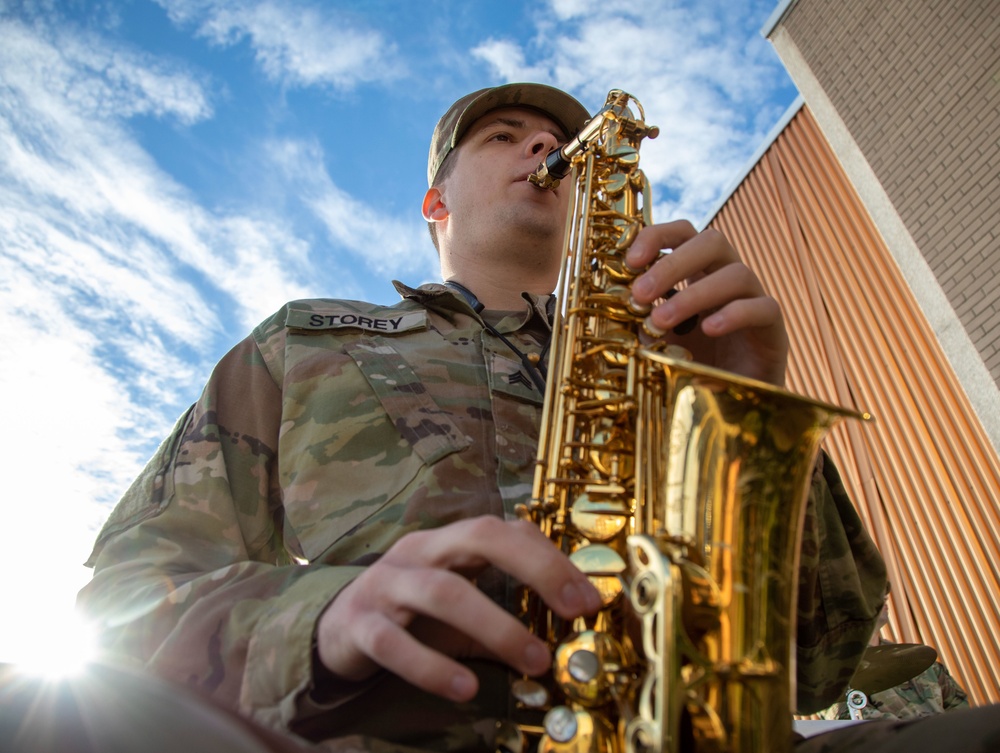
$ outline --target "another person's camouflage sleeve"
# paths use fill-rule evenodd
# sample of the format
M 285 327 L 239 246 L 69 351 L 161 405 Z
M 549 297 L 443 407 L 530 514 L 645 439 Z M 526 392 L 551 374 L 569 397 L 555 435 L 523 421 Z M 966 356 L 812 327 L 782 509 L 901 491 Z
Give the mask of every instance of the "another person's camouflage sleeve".
M 970 706 L 966 692 L 959 684 L 946 668 L 938 661 L 931 669 L 936 671 L 938 677 L 938 681 L 942 696 L 942 704 L 945 710 L 951 710 L 963 708 L 967 708 Z
M 887 691 L 872 694 L 864 714 L 865 718 L 887 718 L 902 719 L 917 718 L 947 711 L 969 707 L 967 695 L 940 661 L 935 663 L 919 675 Z
M 966 693 L 941 662 L 936 662 L 930 667 L 915 677 L 892 688 L 871 694 L 867 704 L 861 711 L 862 718 L 869 720 L 879 719 L 910 720 L 943 713 L 947 711 L 970 707 Z M 840 701 L 819 714 L 821 718 L 832 720 L 844 720 L 852 718 L 847 703 Z
M 199 400 L 181 419 L 111 515 L 87 564 L 95 565 L 95 577 L 81 593 L 77 606 L 100 627 L 104 648 L 116 658 L 132 657 L 159 675 L 195 686 L 271 726 L 286 726 L 294 715 L 296 698 L 311 685 L 313 629 L 319 615 L 335 595 L 359 572 L 359 568 L 301 565 L 291 559 L 296 547 L 282 540 L 280 491 L 274 470 L 282 405 L 281 395 L 254 339 L 249 337 L 222 358 Z
M 797 635 L 797 711 L 801 714 L 811 714 L 825 708 L 842 697 L 872 635 L 885 593 L 886 574 L 884 562 L 847 494 L 837 469 L 827 456 L 821 456 L 812 488 L 810 503 L 807 507 L 801 552 Z

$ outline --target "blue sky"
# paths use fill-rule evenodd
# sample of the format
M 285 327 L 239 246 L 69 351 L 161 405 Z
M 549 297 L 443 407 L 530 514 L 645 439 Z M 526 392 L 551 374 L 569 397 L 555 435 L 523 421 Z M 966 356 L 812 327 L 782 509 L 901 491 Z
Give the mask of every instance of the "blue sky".
M 642 164 L 654 187 L 654 218 L 701 220 L 715 206 L 797 94 L 761 30 L 777 0 L 663 0 L 626 4 L 578 0 L 410 0 L 41 0 L 0 2 L 0 385 L 4 396 L 3 517 L 8 534 L 0 551 L 0 599 L 7 617 L 0 627 L 0 661 L 13 659 L 40 622 L 63 614 L 89 573 L 81 565 L 103 520 L 180 413 L 196 398 L 215 361 L 256 324 L 292 297 L 325 296 L 393 302 L 392 277 L 414 284 L 437 278 L 436 258 L 420 213 L 429 134 L 450 102 L 476 88 L 512 81 L 541 81 L 568 90 L 594 111 L 613 87 L 636 95 L 662 136 L 643 145 Z

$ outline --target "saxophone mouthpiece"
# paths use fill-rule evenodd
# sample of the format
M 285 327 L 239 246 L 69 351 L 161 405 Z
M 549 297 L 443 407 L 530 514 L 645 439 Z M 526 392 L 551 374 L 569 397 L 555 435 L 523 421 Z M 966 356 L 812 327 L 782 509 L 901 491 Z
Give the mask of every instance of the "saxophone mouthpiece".
M 571 169 L 572 161 L 563 154 L 564 148 L 551 152 L 539 165 L 533 173 L 528 176 L 528 181 L 533 185 L 541 189 L 554 190 Z

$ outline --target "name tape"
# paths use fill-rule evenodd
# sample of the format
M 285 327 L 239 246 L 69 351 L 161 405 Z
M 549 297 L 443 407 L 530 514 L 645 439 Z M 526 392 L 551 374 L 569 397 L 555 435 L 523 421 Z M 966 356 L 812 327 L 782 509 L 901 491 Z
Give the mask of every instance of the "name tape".
M 290 309 L 286 318 L 286 326 L 290 328 L 310 330 L 360 329 L 392 333 L 397 333 L 426 327 L 427 313 L 422 311 L 387 316 L 359 314 L 355 312 L 331 310 L 323 311 L 311 311 Z

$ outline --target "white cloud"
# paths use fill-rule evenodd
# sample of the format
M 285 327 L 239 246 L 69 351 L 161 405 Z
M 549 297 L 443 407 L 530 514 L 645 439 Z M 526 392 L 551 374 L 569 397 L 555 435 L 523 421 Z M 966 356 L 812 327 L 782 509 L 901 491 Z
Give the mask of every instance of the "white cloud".
M 14 648 L 4 640 L 8 634 L 18 635 L 18 619 L 34 612 L 18 605 L 36 604 L 40 594 L 46 594 L 45 612 L 67 610 L 88 575 L 83 566 L 92 540 L 111 503 L 135 474 L 144 459 L 138 447 L 166 429 L 158 413 L 141 409 L 123 392 L 121 380 L 105 368 L 97 354 L 100 337 L 82 320 L 66 311 L 63 292 L 40 283 L 5 247 L 0 255 L 0 324 L 5 344 L 0 354 L 0 393 L 3 399 L 3 514 L 6 528 L 17 535 L 8 536 L 0 564 L 6 577 L 0 577 L 0 597 L 15 621 L 0 626 L 0 659 L 12 660 Z M 161 363 L 164 370 L 175 367 L 175 359 L 167 358 Z M 127 443 L 120 427 L 133 426 Z
M 18 77 L 18 84 L 30 83 L 35 86 L 34 100 L 37 107 L 49 111 L 56 112 L 70 108 L 80 116 L 98 116 L 110 112 L 122 117 L 144 114 L 158 117 L 171 116 L 188 125 L 211 116 L 212 109 L 201 83 L 189 73 L 170 69 L 159 61 L 144 53 L 131 50 L 109 48 L 88 33 L 68 34 L 55 32 L 53 38 L 43 39 L 36 29 L 9 19 L 3 23 L 3 45 L 0 54 L 5 70 Z
M 511 81 L 535 81 L 549 77 L 549 72 L 544 65 L 531 66 L 526 63 L 524 51 L 521 45 L 510 40 L 494 39 L 489 39 L 475 47 L 472 51 L 473 56 L 487 63 L 501 78 Z
M 96 65 L 97 60 L 113 61 L 116 54 L 87 40 L 63 34 L 53 39 L 13 22 L 2 23 L 2 35 L 13 42 L 0 53 L 0 69 L 5 86 L 0 93 L 0 191 L 3 229 L 0 245 L 3 255 L 30 273 L 21 282 L 36 290 L 57 290 L 56 306 L 67 316 L 76 317 L 75 307 L 93 303 L 88 315 L 100 320 L 105 302 L 119 307 L 127 322 L 140 317 L 140 311 L 156 321 L 166 336 L 203 346 L 218 323 L 210 316 L 208 329 L 191 327 L 191 287 L 181 283 L 169 295 L 159 281 L 173 277 L 178 268 L 168 249 L 183 243 L 161 231 L 176 232 L 177 216 L 163 218 L 161 212 L 175 202 L 175 191 L 117 122 L 119 117 L 144 109 L 165 112 L 165 99 L 151 97 L 148 90 L 137 90 L 130 100 L 116 80 L 108 83 L 106 69 Z M 177 85 L 158 88 L 198 90 L 183 74 L 176 76 Z M 135 68 L 130 69 L 131 80 L 145 80 Z M 128 330 L 121 320 L 115 325 L 119 331 Z M 159 73 L 161 82 L 169 80 L 167 74 Z M 187 100 L 205 101 L 200 95 Z
M 276 169 L 323 223 L 329 236 L 335 243 L 361 259 L 367 268 L 380 275 L 402 276 L 415 275 L 422 279 L 439 278 L 437 258 L 427 232 L 426 223 L 420 216 L 415 205 L 412 212 L 413 221 L 403 220 L 381 212 L 358 200 L 336 185 L 323 167 L 324 160 L 321 147 L 315 142 L 308 143 L 286 140 L 268 145 L 267 156 Z
M 285 300 L 303 292 L 305 245 L 280 227 L 256 219 L 207 211 L 156 165 L 127 128 L 127 119 L 139 114 L 189 123 L 212 116 L 209 97 L 195 76 L 92 35 L 2 18 L 0 27 L 0 207 L 0 328 L 5 334 L 0 356 L 0 394 L 4 395 L 4 517 L 11 530 L 20 531 L 3 551 L 3 571 L 33 563 L 34 585 L 66 608 L 87 574 L 81 566 L 103 518 L 204 381 L 220 347 L 224 325 L 216 311 L 217 297 L 232 298 L 244 325 L 254 324 Z M 16 577 L 0 582 L 0 600 L 11 605 L 31 595 Z
M 211 115 L 208 98 L 195 78 L 91 36 L 1 20 L 0 34 L 7 43 L 0 47 L 0 282 L 0 329 L 10 334 L 0 352 L 0 390 L 18 403 L 4 409 L 5 435 L 17 439 L 2 458 L 28 486 L 46 476 L 45 497 L 106 505 L 116 499 L 205 377 L 221 346 L 231 345 L 216 308 L 219 296 L 235 301 L 239 321 L 247 328 L 305 289 L 305 245 L 280 226 L 243 216 L 220 214 L 204 209 L 152 161 L 125 125 L 127 118 L 142 113 L 186 121 Z
M 0 330 L 5 333 L 0 359 L 0 394 L 4 395 L 3 510 L 7 527 L 19 532 L 4 549 L 0 569 L 8 573 L 31 563 L 33 579 L 0 578 L 0 600 L 17 613 L 42 590 L 55 610 L 67 609 L 89 574 L 82 566 L 99 525 L 183 408 L 196 396 L 220 350 L 233 344 L 217 307 L 234 308 L 243 333 L 286 300 L 305 295 L 315 279 L 305 271 L 310 261 L 309 245 L 267 214 L 253 216 L 208 210 L 157 165 L 128 128 L 128 119 L 141 114 L 186 125 L 212 117 L 211 100 L 198 76 L 92 35 L 0 17 L 0 271 Z M 416 231 L 380 217 L 335 187 L 321 168 L 311 167 L 309 180 L 321 190 L 302 197 L 330 226 L 330 234 L 360 254 L 365 221 L 380 227 L 368 250 L 384 244 L 405 264 L 401 248 Z M 0 627 L 0 660 L 10 660 L 11 643 L 24 629 L 16 623 Z
M 235 309 L 236 329 L 242 334 L 285 301 L 316 292 L 310 245 L 270 213 L 243 214 L 208 210 L 155 164 L 127 127 L 127 119 L 139 112 L 187 121 L 211 116 L 210 100 L 195 77 L 155 60 L 148 60 L 94 36 L 25 25 L 9 19 L 0 21 L 0 80 L 0 281 L 0 330 L 32 333 L 0 351 L 3 395 L 27 395 L 49 415 L 66 416 L 73 400 L 83 400 L 89 429 L 62 427 L 61 435 L 77 452 L 62 450 L 54 457 L 78 496 L 107 504 L 118 496 L 173 419 L 201 385 L 220 350 L 233 344 L 220 309 Z M 433 261 L 411 250 L 429 247 L 422 221 L 407 223 L 377 213 L 334 185 L 315 155 L 299 152 L 297 158 L 277 168 L 272 179 L 284 193 L 293 189 L 327 229 L 330 238 L 379 270 L 428 269 Z M 4 415 L 9 437 L 36 431 L 29 412 Z M 13 467 L 32 467 L 34 447 L 25 442 L 3 457 Z M 67 405 L 57 396 L 45 402 L 41 395 L 62 383 Z M 325 258 L 323 267 L 336 280 L 337 258 Z M 53 354 L 59 369 L 38 356 L 38 351 Z M 45 375 L 19 365 L 24 361 L 37 365 Z
M 232 45 L 248 40 L 263 71 L 272 80 L 303 87 L 326 84 L 342 89 L 350 89 L 361 82 L 390 78 L 398 75 L 393 60 L 396 49 L 381 33 L 367 26 L 343 10 L 333 10 L 320 4 L 240 0 L 157 0 L 177 23 L 196 23 L 199 34 L 220 45 Z

